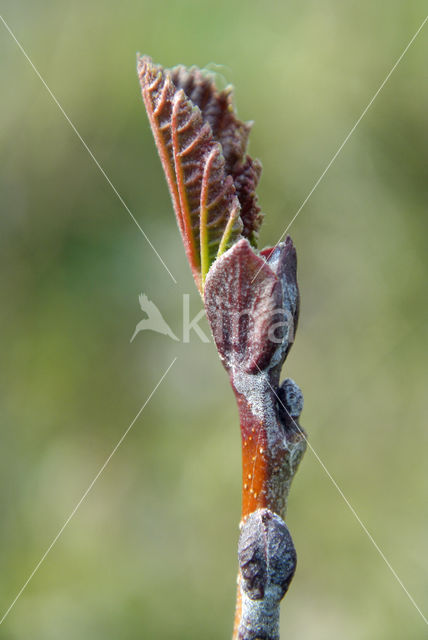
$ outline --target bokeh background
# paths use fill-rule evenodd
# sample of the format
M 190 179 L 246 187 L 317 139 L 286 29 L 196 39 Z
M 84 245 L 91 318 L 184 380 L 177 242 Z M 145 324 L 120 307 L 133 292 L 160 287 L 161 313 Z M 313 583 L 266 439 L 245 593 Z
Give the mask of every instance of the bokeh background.
M 234 605 L 240 489 L 240 439 L 234 400 L 212 344 L 203 344 L 194 333 L 189 345 L 147 331 L 129 340 L 142 315 L 137 297 L 142 291 L 156 303 L 177 335 L 182 331 L 182 295 L 189 292 L 192 315 L 202 309 L 184 255 L 166 186 L 140 97 L 135 68 L 135 52 L 147 53 L 163 65 L 196 64 L 216 71 L 220 87 L 233 82 L 240 118 L 254 121 L 250 151 L 265 165 L 258 195 L 266 217 L 259 243 L 264 246 L 277 240 L 426 15 L 426 4 L 422 1 L 225 1 L 20 2 L 2 1 L 2 15 L 178 281 L 175 285 L 6 29 L 0 24 L 1 88 L 1 289 L 0 612 L 2 616 L 173 359 L 178 359 L 0 628 L 1 640 L 217 639 L 230 637 Z M 426 616 L 427 612 L 427 315 L 427 58 L 428 29 L 426 25 L 291 228 L 298 251 L 302 310 L 298 337 L 285 371 L 301 385 L 306 398 L 302 420 L 314 448 Z M 426 624 L 368 538 L 313 453 L 308 450 L 292 488 L 287 520 L 299 555 L 298 570 L 281 610 L 282 637 L 297 640 L 414 640 L 428 637 Z

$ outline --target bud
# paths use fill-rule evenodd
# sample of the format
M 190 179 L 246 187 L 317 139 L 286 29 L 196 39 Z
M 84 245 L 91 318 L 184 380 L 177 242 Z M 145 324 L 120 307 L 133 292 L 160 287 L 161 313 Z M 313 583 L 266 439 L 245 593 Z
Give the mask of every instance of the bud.
M 259 509 L 249 515 L 242 526 L 238 547 L 238 556 L 242 579 L 242 588 L 251 600 L 261 600 L 267 596 L 279 603 L 287 591 L 295 571 L 297 558 L 291 536 L 285 523 L 278 515 L 267 509 Z
M 287 238 L 286 242 L 257 254 L 245 239 L 240 240 L 211 266 L 205 283 L 204 296 L 207 315 L 219 353 L 227 370 L 239 369 L 245 372 L 254 374 L 282 363 L 293 342 L 299 307 L 299 296 L 296 278 L 296 255 L 291 239 Z

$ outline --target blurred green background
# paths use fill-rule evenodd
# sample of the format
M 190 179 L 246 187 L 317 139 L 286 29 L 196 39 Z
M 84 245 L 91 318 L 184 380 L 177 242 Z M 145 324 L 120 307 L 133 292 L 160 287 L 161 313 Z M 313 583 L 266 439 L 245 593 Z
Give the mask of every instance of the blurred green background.
M 219 84 L 234 83 L 240 118 L 254 121 L 250 151 L 265 165 L 258 195 L 266 217 L 260 245 L 275 243 L 426 15 L 425 1 L 371 1 L 205 2 L 83 2 L 3 1 L 2 15 L 177 279 L 175 285 L 13 40 L 1 23 L 1 294 L 0 612 L 2 616 L 174 357 L 178 359 L 1 627 L 1 640 L 217 639 L 230 637 L 234 604 L 240 489 L 240 439 L 234 400 L 212 344 L 203 344 L 194 333 L 189 345 L 147 331 L 129 340 L 142 315 L 137 297 L 142 291 L 156 303 L 175 332 L 181 335 L 182 293 L 189 293 L 192 315 L 202 308 L 181 245 L 165 183 L 140 96 L 135 69 L 135 52 L 147 53 L 163 65 L 194 64 L 217 69 Z M 298 337 L 285 371 L 301 385 L 306 398 L 302 420 L 314 448 L 426 616 L 427 612 L 427 314 L 427 51 L 428 29 L 426 25 L 290 230 L 298 250 L 302 310 Z M 299 556 L 297 574 L 281 609 L 282 637 L 297 640 L 426 639 L 425 623 L 360 526 L 313 453 L 308 451 L 293 485 L 287 518 Z

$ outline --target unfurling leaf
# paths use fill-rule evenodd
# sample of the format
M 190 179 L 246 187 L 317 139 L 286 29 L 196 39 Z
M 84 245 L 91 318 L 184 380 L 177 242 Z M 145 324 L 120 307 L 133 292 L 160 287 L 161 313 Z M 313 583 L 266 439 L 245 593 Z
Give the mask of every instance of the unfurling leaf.
M 219 93 L 211 77 L 203 75 L 200 69 L 194 66 L 188 69 L 180 65 L 171 70 L 172 81 L 177 88 L 182 88 L 187 96 L 201 111 L 203 120 L 210 124 L 214 139 L 220 142 L 225 160 L 226 173 L 232 176 L 235 188 L 241 208 L 240 215 L 243 225 L 242 236 L 248 238 L 251 244 L 255 247 L 260 226 L 263 218 L 258 205 L 255 191 L 259 180 L 262 168 L 260 162 L 245 154 L 252 123 L 244 123 L 237 118 L 233 105 L 233 95 L 231 86 Z
M 179 67 L 168 70 L 152 63 L 149 57 L 144 56 L 138 60 L 138 69 L 143 98 L 155 140 L 166 176 L 183 242 L 196 284 L 202 294 L 206 276 L 213 262 L 244 235 L 254 244 L 261 221 L 260 210 L 256 201 L 255 190 L 261 171 L 261 165 L 245 154 L 250 126 L 238 120 L 233 109 L 231 90 L 219 92 L 211 79 L 203 75 L 199 69 Z

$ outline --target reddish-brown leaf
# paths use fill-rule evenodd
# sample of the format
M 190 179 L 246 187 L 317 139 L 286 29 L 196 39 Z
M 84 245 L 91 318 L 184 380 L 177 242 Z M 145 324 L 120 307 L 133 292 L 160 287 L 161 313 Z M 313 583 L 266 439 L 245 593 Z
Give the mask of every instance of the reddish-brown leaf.
M 204 118 L 199 107 L 193 104 L 182 88 L 177 88 L 172 79 L 172 72 L 154 64 L 149 57 L 141 57 L 137 63 L 143 98 L 171 194 L 178 223 L 194 278 L 201 293 L 206 275 L 213 261 L 241 236 L 242 224 L 239 216 L 240 208 L 232 176 L 226 174 L 225 161 L 220 143 L 214 139 L 209 120 Z
M 220 142 L 225 160 L 226 173 L 232 176 L 241 209 L 240 216 L 243 223 L 242 235 L 250 240 L 251 244 L 255 247 L 259 229 L 263 218 L 257 202 L 256 189 L 262 169 L 261 164 L 258 160 L 254 160 L 246 154 L 248 139 L 252 124 L 251 122 L 244 123 L 237 118 L 233 104 L 233 91 L 231 86 L 222 91 L 218 91 L 211 76 L 203 73 L 196 67 L 187 68 L 181 65 L 171 69 L 171 77 L 174 84 L 177 88 L 182 88 L 189 99 L 200 108 L 204 120 L 210 124 L 214 139 Z

